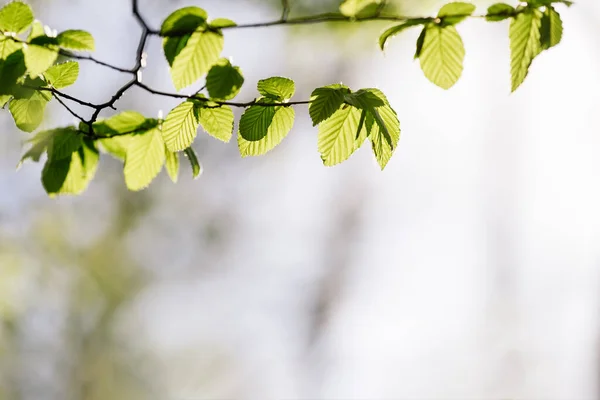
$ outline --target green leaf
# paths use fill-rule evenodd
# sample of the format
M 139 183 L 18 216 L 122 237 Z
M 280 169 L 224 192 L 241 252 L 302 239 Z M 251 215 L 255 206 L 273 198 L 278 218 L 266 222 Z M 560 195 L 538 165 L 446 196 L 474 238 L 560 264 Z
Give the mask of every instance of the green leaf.
M 309 113 L 314 126 L 327 119 L 332 115 L 340 108 L 344 101 L 344 95 L 349 94 L 350 90 L 349 88 L 340 84 L 335 84 L 315 89 L 312 93 L 309 106 Z
M 380 118 L 386 128 L 385 131 L 380 123 L 371 124 L 372 128 L 366 127 L 370 133 L 370 137 L 374 154 L 382 170 L 383 170 L 391 158 L 398 144 L 400 137 L 400 124 L 395 111 L 393 110 L 384 94 L 377 89 L 366 89 L 384 101 L 385 105 L 377 108 Z
M 394 36 L 411 27 L 422 25 L 427 23 L 428 19 L 417 18 L 415 19 L 411 19 L 398 25 L 392 27 L 388 29 L 382 33 L 379 39 L 379 45 L 381 50 L 383 51 L 386 43 L 388 39 Z
M 83 193 L 95 175 L 99 160 L 99 154 L 93 142 L 86 139 L 81 147 L 75 152 L 66 158 L 56 160 L 49 158 L 46 163 L 42 172 L 42 183 L 48 194 L 52 197 L 60 194 L 77 195 Z
M 11 95 L 0 95 L 0 108 L 1 108 L 5 107 L 8 102 L 12 97 Z
M 78 133 L 74 127 L 68 127 L 55 130 L 51 140 L 51 144 L 48 148 L 48 156 L 54 161 L 66 158 L 79 149 L 83 144 L 82 135 Z
M 0 36 L 0 60 L 5 60 L 9 56 L 15 52 L 22 49 L 22 43 L 12 40 L 12 38 L 4 36 Z
M 340 6 L 340 11 L 344 16 L 351 17 L 361 17 L 371 15 L 375 13 L 382 2 L 382 0 L 345 0 Z
M 195 31 L 189 38 L 182 49 L 173 58 L 172 66 L 170 71 L 173 83 L 178 91 L 192 84 L 202 77 L 217 61 L 223 48 L 223 36 L 221 32 L 207 31 Z M 165 47 L 165 55 L 168 51 Z
M 195 152 L 194 149 L 190 147 L 186 149 L 185 148 L 184 153 L 189 162 L 192 168 L 193 178 L 196 179 L 201 175 L 202 169 L 201 165 Z
M 34 38 L 29 44 L 23 46 L 24 57 L 27 70 L 30 76 L 35 77 L 43 73 L 51 66 L 52 66 L 58 57 L 58 48 L 55 43 L 57 39 L 44 36 Z
M 32 132 L 40 125 L 43 120 L 45 107 L 45 103 L 37 99 L 29 100 L 31 99 L 13 99 L 9 105 L 9 109 L 12 115 L 16 125 L 21 130 L 27 132 Z
M 57 41 L 60 47 L 71 50 L 82 51 L 95 51 L 95 42 L 93 36 L 89 32 L 81 30 L 68 30 L 58 34 Z
M 230 65 L 232 64 L 227 59 L 221 58 L 209 71 L 206 78 L 206 87 L 211 98 L 216 99 L 226 100 L 234 98 L 239 92 L 244 82 L 244 78 L 239 67 Z
M 178 153 L 174 152 L 170 152 L 165 146 L 165 158 L 166 156 L 165 166 L 168 174 L 173 183 L 177 183 L 178 179 L 180 165 Z
M 198 7 L 186 7 L 177 10 L 168 16 L 162 24 L 160 34 L 162 36 L 178 36 L 184 34 L 190 34 L 195 31 L 200 27 L 206 24 L 206 20 L 208 17 L 206 11 Z
M 515 15 L 516 11 L 514 7 L 510 5 L 502 3 L 498 3 L 489 7 L 487 11 L 486 20 L 492 22 L 502 21 L 509 18 L 513 17 Z
M 125 134 L 127 135 L 115 136 L 110 138 L 102 139 L 98 140 L 103 150 L 119 160 L 125 160 L 127 154 L 127 150 L 132 139 L 133 135 L 129 134 Z
M 561 18 L 558 12 L 551 6 L 547 6 L 544 12 L 541 22 L 540 40 L 542 49 L 546 50 L 559 44 L 562 38 L 563 30 L 563 26 Z
M 226 28 L 231 27 L 237 26 L 237 24 L 233 21 L 229 19 L 223 18 L 216 18 L 209 23 L 209 26 L 214 29 Z
M 145 118 L 142 114 L 132 111 L 125 111 L 102 121 L 94 122 L 94 133 L 101 135 L 110 135 L 132 133 L 144 128 L 147 130 L 152 128 L 159 124 L 157 121 Z
M 349 105 L 345 105 L 326 120 L 319 125 L 318 142 L 318 149 L 321 155 L 322 160 L 326 166 L 332 166 L 340 163 L 348 159 L 355 150 L 355 138 L 361 134 L 358 131 L 362 111 Z
M 276 107 L 254 105 L 248 108 L 247 108 L 241 117 L 239 124 L 239 133 L 245 140 L 252 141 L 258 141 L 264 138 L 268 134 L 268 129 L 272 122 L 276 111 Z
M 295 85 L 293 80 L 287 78 L 281 77 L 273 77 L 266 79 L 260 80 L 257 85 L 259 93 L 267 98 L 273 99 L 277 101 L 285 101 L 290 99 L 294 95 L 295 91 Z
M 422 49 L 419 56 L 421 67 L 426 77 L 435 84 L 444 89 L 449 89 L 456 83 L 462 74 L 463 70 L 463 63 L 465 55 L 465 49 L 461 38 L 454 26 L 444 26 L 432 25 L 426 28 L 426 33 Z
M 16 89 L 17 81 L 26 73 L 26 69 L 24 61 L 23 52 L 21 51 L 16 51 L 9 56 L 4 60 L 0 60 L 0 94 L 7 94 L 12 95 Z
M 51 67 L 43 74 L 47 82 L 54 88 L 59 89 L 67 87 L 75 83 L 78 77 L 79 73 L 79 63 L 72 61 L 68 61 L 61 64 L 58 64 Z
M 222 107 L 208 108 L 197 107 L 198 119 L 201 126 L 207 133 L 215 138 L 224 142 L 229 142 L 233 134 L 234 120 L 234 114 L 232 110 L 229 106 L 220 106 Z
M 48 130 L 39 132 L 31 139 L 26 142 L 31 144 L 31 146 L 27 152 L 23 155 L 17 167 L 18 170 L 26 160 L 29 159 L 33 160 L 35 162 L 39 162 L 42 155 L 46 151 L 48 147 L 51 144 L 53 136 L 62 129 L 60 128 L 58 129 Z
M 542 14 L 538 9 L 527 9 L 517 15 L 512 19 L 509 32 L 511 52 L 511 61 L 512 93 L 523 83 L 528 74 L 529 68 L 533 60 L 541 52 L 540 33 Z
M 167 116 L 163 124 L 162 131 L 163 138 L 167 147 L 171 151 L 181 151 L 190 146 L 193 142 L 197 135 L 197 131 L 199 123 L 197 111 L 193 101 L 185 101 L 173 109 Z
M 165 145 L 163 141 L 161 132 L 157 127 L 144 133 L 132 135 L 131 139 L 128 145 L 124 169 L 125 181 L 128 188 L 133 191 L 138 191 L 147 187 L 160 172 L 165 162 Z
M 25 3 L 18 1 L 7 3 L 0 11 L 0 30 L 4 32 L 22 33 L 32 24 L 34 17 L 31 8 Z
M 290 107 L 277 107 L 271 123 L 267 131 L 267 134 L 261 139 L 257 141 L 251 141 L 245 140 L 241 135 L 238 135 L 238 145 L 240 153 L 242 157 L 262 155 L 270 151 L 280 144 L 293 127 L 295 115 L 294 109 Z
M 35 20 L 37 21 L 34 21 L 31 27 L 31 29 L 28 36 L 28 41 L 30 41 L 35 38 L 46 36 L 45 31 L 43 24 L 39 21 Z
M 414 59 L 418 59 L 420 57 L 424 44 L 426 36 L 428 30 L 427 27 L 424 27 L 419 36 L 416 43 L 416 49 L 414 57 Z
M 454 25 L 464 20 L 473 14 L 476 9 L 476 6 L 472 4 L 463 2 L 453 2 L 445 5 L 441 8 L 437 16 L 442 19 L 445 24 Z

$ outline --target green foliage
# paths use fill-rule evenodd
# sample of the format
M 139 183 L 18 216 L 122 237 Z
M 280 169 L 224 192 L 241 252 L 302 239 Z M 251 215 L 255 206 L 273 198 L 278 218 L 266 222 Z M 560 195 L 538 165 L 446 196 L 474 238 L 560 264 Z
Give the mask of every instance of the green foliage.
M 207 75 L 206 80 L 206 86 L 210 97 L 214 99 L 227 100 L 234 98 L 239 92 L 244 82 L 244 78 L 239 67 L 235 66 L 232 66 L 229 60 L 222 58 L 213 65 Z
M 204 108 L 202 103 L 197 105 L 198 122 L 207 133 L 215 138 L 224 142 L 229 142 L 233 134 L 234 124 L 234 117 L 233 110 L 228 106 L 223 106 L 211 105 L 209 102 Z
M 165 146 L 165 167 L 169 176 L 173 183 L 177 183 L 178 180 L 180 164 L 179 159 L 179 153 L 169 151 Z
M 94 39 L 91 34 L 85 31 L 81 30 L 68 30 L 60 33 L 57 37 L 57 42 L 62 48 L 71 50 L 84 51 L 95 51 L 95 43 Z
M 191 166 L 192 170 L 193 178 L 196 179 L 201 175 L 202 169 L 201 165 L 195 152 L 190 146 L 189 148 L 185 149 L 184 154 L 188 160 Z
M 223 36 L 220 29 L 207 26 L 207 14 L 204 10 L 197 7 L 186 7 L 171 14 L 163 23 L 160 34 L 164 37 L 163 44 L 165 55 L 171 67 L 171 77 L 176 89 L 180 90 L 193 84 L 209 71 L 212 66 L 218 61 L 223 47 Z
M 257 85 L 259 93 L 265 97 L 279 102 L 288 100 L 294 95 L 295 91 L 295 86 L 294 82 L 290 79 L 281 77 L 273 77 L 268 79 L 260 80 Z
M 551 6 L 546 6 L 541 22 L 540 35 L 540 40 L 542 48 L 546 50 L 559 44 L 562 38 L 563 30 L 563 26 L 561 18 L 558 12 Z
M 510 27 L 511 66 L 512 84 L 513 93 L 523 82 L 528 74 L 529 68 L 533 60 L 542 50 L 542 46 L 540 40 L 541 35 L 540 30 L 541 26 L 542 14 L 539 10 L 532 8 L 528 8 L 524 11 L 519 13 L 512 19 Z
M 238 145 L 240 153 L 242 157 L 255 156 L 259 156 L 267 153 L 279 145 L 291 130 L 293 128 L 295 116 L 295 112 L 293 108 L 289 107 L 278 107 L 275 111 L 266 134 L 262 139 L 255 141 L 251 141 L 244 139 L 241 134 L 238 137 Z
M 383 0 L 344 0 L 340 6 L 340 12 L 344 15 L 350 17 L 363 17 L 367 16 L 372 15 L 377 11 L 380 4 L 383 3 Z
M 510 5 L 502 3 L 498 3 L 489 7 L 486 17 L 486 20 L 493 22 L 497 21 L 501 21 L 512 17 L 517 13 L 514 7 Z
M 453 25 L 444 26 L 436 24 L 432 24 L 424 28 L 424 38 L 422 46 L 418 52 L 421 67 L 426 77 L 433 83 L 444 89 L 449 89 L 458 81 L 463 71 L 463 63 L 465 55 L 465 51 L 462 39 L 456 29 Z
M 99 150 L 122 162 L 126 187 L 134 191 L 145 189 L 156 178 L 164 166 L 171 180 L 177 183 L 180 172 L 180 151 L 190 163 L 194 179 L 201 175 L 202 167 L 192 146 L 201 127 L 209 135 L 222 142 L 229 142 L 234 134 L 235 117 L 232 107 L 244 109 L 238 123 L 237 142 L 241 157 L 264 155 L 279 145 L 293 128 L 295 120 L 294 106 L 306 103 L 314 127 L 318 125 L 317 147 L 325 166 L 332 166 L 345 161 L 366 142 L 370 142 L 375 159 L 382 169 L 386 167 L 399 143 L 400 123 L 397 114 L 381 90 L 370 88 L 354 91 L 340 83 L 313 89 L 309 101 L 292 101 L 295 91 L 295 81 L 284 77 L 273 77 L 257 81 L 257 99 L 244 102 L 233 102 L 244 84 L 244 77 L 240 68 L 221 56 L 224 45 L 223 29 L 245 28 L 226 18 L 209 19 L 206 11 L 198 7 L 185 7 L 173 12 L 164 20 L 159 31 L 153 30 L 137 15 L 146 27 L 137 56 L 138 67 L 128 71 L 86 56 L 75 55 L 71 51 L 94 51 L 95 41 L 91 34 L 82 30 L 67 30 L 57 35 L 34 19 L 31 7 L 20 1 L 12 1 L 0 9 L 0 106 L 8 108 L 19 130 L 34 133 L 42 123 L 47 103 L 57 97 L 65 108 L 70 100 L 92 110 L 90 119 L 84 119 L 68 107 L 68 112 L 81 121 L 79 125 L 39 131 L 26 142 L 28 147 L 19 164 L 29 160 L 37 162 L 46 154 L 41 183 L 50 195 L 78 194 L 85 190 L 94 176 L 100 159 Z M 254 27 L 295 23 L 314 23 L 332 21 L 395 21 L 379 36 L 379 47 L 383 50 L 393 37 L 412 27 L 422 27 L 416 46 L 415 54 L 426 78 L 441 88 L 450 89 L 461 78 L 466 50 L 455 25 L 476 16 L 492 22 L 509 20 L 512 90 L 516 90 L 524 81 L 535 58 L 542 52 L 559 44 L 563 34 L 562 19 L 555 7 L 558 3 L 569 7 L 573 2 L 565 0 L 528 0 L 515 7 L 502 3 L 493 4 L 484 15 L 473 15 L 476 7 L 470 2 L 451 2 L 441 7 L 437 15 L 409 18 L 387 14 L 385 0 L 346 0 L 341 2 L 339 12 L 289 20 L 286 11 L 282 20 L 265 24 L 249 24 Z M 68 58 L 83 59 L 138 77 L 123 87 L 110 101 L 97 105 L 79 100 L 60 91 L 78 81 L 80 64 Z M 192 95 L 155 91 L 141 83 L 142 58 L 148 36 L 160 36 L 174 86 L 178 91 L 204 80 L 205 86 Z M 180 103 L 163 119 L 148 118 L 134 111 L 121 112 L 107 119 L 98 119 L 101 112 L 113 108 L 121 95 L 134 85 L 153 93 L 181 99 Z
M 258 141 L 264 138 L 267 134 L 276 112 L 276 107 L 270 106 L 253 105 L 248 108 L 241 117 L 239 124 L 239 133 L 242 138 L 248 141 Z M 258 100 L 265 100 L 264 97 Z
M 61 194 L 66 195 L 77 195 L 82 193 L 88 186 L 95 175 L 99 160 L 99 154 L 93 142 L 89 140 L 84 140 L 82 145 L 71 154 L 64 158 L 57 158 L 49 157 L 42 171 L 42 182 L 44 187 L 49 195 L 53 196 Z
M 340 107 L 344 102 L 344 97 L 348 94 L 350 94 L 350 89 L 342 84 L 335 84 L 315 89 L 311 95 L 311 101 L 309 107 L 309 113 L 313 123 L 313 127 L 332 116 Z
M 34 99 L 13 99 L 9 104 L 9 109 L 17 127 L 24 132 L 32 132 L 39 127 L 43 120 L 45 106 L 44 102 L 36 98 Z
M 197 107 L 195 102 L 191 101 L 185 101 L 173 109 L 167 116 L 163 124 L 162 136 L 169 151 L 182 151 L 191 145 L 196 137 L 199 124 Z
M 128 188 L 133 191 L 138 191 L 147 187 L 160 172 L 165 162 L 166 157 L 165 150 L 165 144 L 160 128 L 156 127 L 145 132 L 142 132 L 132 135 L 127 147 L 124 170 L 125 182 Z
M 32 23 L 33 23 L 34 17 L 32 10 L 27 4 L 19 1 L 15 1 L 7 4 L 0 11 L 0 29 L 2 32 L 21 33 L 27 30 Z
M 57 89 L 61 89 L 69 86 L 75 83 L 78 77 L 79 73 L 79 63 L 72 61 L 67 61 L 67 62 L 60 64 L 55 65 L 51 67 L 44 73 L 44 77 L 49 85 Z

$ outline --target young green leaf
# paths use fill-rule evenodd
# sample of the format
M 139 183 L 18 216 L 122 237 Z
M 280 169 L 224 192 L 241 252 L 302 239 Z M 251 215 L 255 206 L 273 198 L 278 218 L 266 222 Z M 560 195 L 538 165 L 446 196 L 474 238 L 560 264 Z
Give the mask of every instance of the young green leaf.
M 94 130 L 96 134 L 105 135 L 110 135 L 130 133 L 143 129 L 148 130 L 159 124 L 156 120 L 147 119 L 140 113 L 132 111 L 125 111 L 102 121 L 94 122 Z
M 276 111 L 276 107 L 268 106 L 253 105 L 246 109 L 240 119 L 239 126 L 239 133 L 245 140 L 252 141 L 259 141 L 265 137 L 272 122 Z
M 421 67 L 426 77 L 435 84 L 444 89 L 449 89 L 456 83 L 462 74 L 465 51 L 462 39 L 454 26 L 448 26 L 430 25 L 427 29 L 422 49 L 419 56 Z
M 59 89 L 67 87 L 75 83 L 78 77 L 79 73 L 79 63 L 72 61 L 68 61 L 61 64 L 58 64 L 51 67 L 43 74 L 47 82 L 54 88 Z
M 196 137 L 199 123 L 198 118 L 198 114 L 193 101 L 185 101 L 173 109 L 167 116 L 163 124 L 162 131 L 163 138 L 168 149 L 173 152 L 183 150 L 191 145 Z
M 69 157 L 83 145 L 82 135 L 78 133 L 74 127 L 66 127 L 68 128 L 56 129 L 52 137 L 51 142 L 48 148 L 48 157 L 55 161 Z
M 350 93 L 350 89 L 343 85 L 339 84 L 335 84 L 315 89 L 312 93 L 309 106 L 309 113 L 314 126 L 329 118 L 331 116 L 340 108 L 344 101 L 344 96 Z
M 56 39 L 43 36 L 34 38 L 29 44 L 24 45 L 23 50 L 25 62 L 29 76 L 36 77 L 46 71 L 51 66 L 52 66 L 58 57 L 58 48 L 56 45 Z
M 34 17 L 31 8 L 26 4 L 20 1 L 14 1 L 5 5 L 0 11 L 0 30 L 3 32 L 22 33 L 32 24 Z
M 165 166 L 168 174 L 173 183 L 177 183 L 179 174 L 180 165 L 179 158 L 179 154 L 175 152 L 170 152 L 165 146 L 165 158 L 166 156 Z
M 177 90 L 180 90 L 192 84 L 202 77 L 216 63 L 220 56 L 223 46 L 223 36 L 221 32 L 209 31 L 197 31 L 192 33 L 182 49 L 174 56 L 170 72 L 172 80 Z M 169 57 L 165 47 L 165 54 Z
M 489 7 L 487 11 L 486 20 L 492 22 L 502 21 L 509 18 L 513 17 L 515 15 L 516 11 L 514 7 L 510 5 L 502 3 L 498 3 Z
M 392 37 L 411 27 L 422 25 L 427 23 L 428 19 L 417 18 L 415 19 L 410 19 L 398 25 L 392 27 L 388 29 L 382 33 L 379 39 L 379 45 L 382 52 L 385 48 L 386 42 Z
M 192 147 L 190 147 L 186 149 L 185 148 L 184 153 L 189 162 L 192 168 L 193 178 L 196 179 L 200 176 L 202 172 L 202 168 L 197 156 L 195 152 Z
M 367 130 L 371 133 L 370 137 L 374 154 L 382 170 L 385 168 L 398 144 L 400 137 L 400 124 L 396 113 L 391 107 L 385 95 L 379 89 L 366 89 L 384 101 L 384 106 L 377 108 L 380 118 L 386 128 L 385 131 L 380 123 L 366 122 Z
M 206 108 L 198 107 L 197 112 L 199 122 L 202 127 L 207 133 L 215 138 L 224 142 L 229 142 L 233 134 L 234 122 L 234 115 L 232 109 L 228 106 L 223 106 L 219 107 Z
M 155 128 L 143 133 L 132 135 L 127 150 L 124 169 L 125 182 L 128 188 L 133 191 L 138 191 L 147 187 L 160 172 L 165 162 L 165 144 L 163 141 L 161 132 L 158 128 Z
M 287 78 L 281 77 L 274 77 L 266 79 L 260 80 L 257 85 L 258 90 L 260 94 L 268 98 L 273 99 L 277 101 L 285 101 L 290 99 L 294 95 L 295 91 L 295 85 L 293 80 Z
M 425 26 L 421 32 L 417 40 L 416 45 L 416 49 L 414 57 L 414 59 L 418 59 L 420 57 L 428 30 L 427 26 Z
M 545 50 L 555 46 L 561 42 L 563 31 L 563 26 L 561 18 L 558 12 L 551 6 L 547 6 L 544 12 L 541 23 L 540 39 L 542 48 Z
M 351 17 L 360 17 L 374 14 L 377 10 L 383 0 L 344 0 L 340 7 L 340 11 L 344 16 Z
M 99 160 L 99 154 L 93 142 L 89 140 L 84 140 L 83 145 L 76 151 L 67 157 L 57 160 L 53 159 L 49 157 L 42 172 L 42 183 L 48 194 L 52 197 L 60 194 L 77 195 L 83 193 L 95 175 Z
M 80 30 L 68 30 L 58 34 L 57 39 L 56 37 L 59 46 L 66 49 L 80 51 L 95 51 L 95 43 L 94 39 L 92 35 L 86 31 Z
M 322 160 L 326 166 L 332 166 L 340 163 L 348 159 L 355 150 L 355 138 L 361 134 L 358 130 L 362 111 L 349 105 L 344 105 L 329 118 L 319 125 L 318 142 L 318 149 L 321 155 Z
M 31 132 L 38 128 L 38 127 L 42 122 L 44 117 L 45 103 L 37 99 L 13 99 L 9 105 L 9 109 L 12 115 L 16 125 L 21 130 L 27 132 Z
M 126 157 L 128 147 L 133 135 L 129 134 L 124 135 L 116 136 L 109 138 L 103 139 L 99 139 L 98 141 L 105 152 L 120 160 L 124 161 Z
M 51 143 L 54 135 L 62 129 L 60 128 L 58 129 L 48 130 L 39 132 L 31 139 L 26 142 L 31 144 L 31 146 L 27 152 L 23 155 L 17 167 L 18 170 L 26 160 L 29 159 L 33 160 L 35 162 L 39 162 L 41 157 L 46 151 L 48 147 Z
M 511 52 L 511 61 L 512 93 L 523 83 L 528 74 L 529 68 L 534 58 L 541 52 L 540 33 L 542 14 L 538 9 L 527 9 L 521 12 L 512 19 L 509 32 Z
M 26 68 L 22 51 L 16 51 L 9 56 L 4 60 L 0 60 L 0 94 L 6 94 L 13 95 L 16 88 L 17 82 L 26 72 Z
M 262 155 L 270 151 L 280 144 L 293 127 L 295 115 L 294 109 L 290 107 L 277 107 L 271 123 L 267 130 L 267 134 L 261 139 L 257 141 L 251 141 L 245 140 L 241 135 L 238 135 L 238 145 L 240 153 L 242 157 Z
M 0 60 L 4 60 L 8 58 L 12 54 L 17 51 L 22 49 L 22 43 L 16 42 L 9 37 L 4 36 L 0 36 Z
M 229 19 L 223 18 L 216 18 L 209 23 L 210 28 L 215 29 L 225 28 L 237 26 L 237 24 L 233 21 Z
M 230 65 L 232 64 L 227 59 L 221 58 L 209 71 L 206 78 L 206 87 L 211 98 L 215 99 L 228 100 L 234 98 L 239 92 L 244 82 L 244 78 L 239 67 Z
M 198 7 L 192 7 L 186 7 L 176 10 L 166 18 L 161 27 L 160 35 L 164 37 L 171 36 L 179 36 L 183 34 L 190 34 L 195 31 L 200 27 L 205 25 L 208 15 L 205 10 Z
M 450 25 L 454 25 L 461 22 L 467 18 L 472 15 L 476 8 L 476 6 L 472 4 L 463 2 L 453 2 L 447 4 L 442 7 L 438 13 L 438 17 L 442 19 L 444 23 Z

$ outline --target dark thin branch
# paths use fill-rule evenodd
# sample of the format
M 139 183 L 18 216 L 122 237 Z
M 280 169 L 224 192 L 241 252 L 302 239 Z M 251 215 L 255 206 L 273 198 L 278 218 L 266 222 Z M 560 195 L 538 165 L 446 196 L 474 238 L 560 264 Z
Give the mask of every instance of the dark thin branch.
M 200 101 L 216 103 L 220 106 L 225 105 L 235 107 L 242 107 L 244 108 L 256 105 L 267 107 L 279 107 L 277 106 L 287 107 L 295 105 L 302 105 L 309 104 L 310 101 L 279 102 L 273 103 L 268 103 L 255 100 L 247 102 L 232 102 L 215 100 L 203 98 L 196 95 L 189 95 L 167 92 L 156 90 L 140 82 L 136 82 L 135 85 L 148 92 L 155 95 L 180 99 L 191 99 Z
M 131 73 L 130 69 L 123 68 L 104 62 L 93 57 L 88 55 L 80 55 L 61 49 L 58 53 L 67 57 L 79 60 L 90 61 L 97 64 L 122 73 Z
M 145 48 L 150 35 L 160 35 L 160 30 L 152 30 L 147 22 L 140 13 L 139 0 L 131 0 L 132 12 L 138 24 L 142 27 L 142 31 L 136 53 L 135 66 L 131 69 L 122 68 L 96 59 L 88 55 L 79 55 L 62 49 L 58 52 L 65 56 L 80 60 L 87 60 L 115 71 L 133 75 L 132 79 L 124 85 L 106 102 L 99 104 L 94 104 L 81 100 L 50 87 L 30 88 L 41 91 L 49 91 L 72 115 L 86 123 L 89 127 L 89 132 L 82 132 L 92 138 L 102 138 L 93 132 L 93 125 L 98 119 L 101 112 L 107 108 L 116 109 L 115 104 L 131 87 L 136 86 L 152 94 L 162 96 L 181 99 L 190 99 L 217 104 L 217 106 L 207 104 L 207 108 L 223 106 L 240 107 L 244 108 L 256 105 L 267 107 L 285 107 L 310 104 L 310 101 L 300 101 L 269 103 L 256 100 L 245 102 L 236 102 L 211 100 L 198 96 L 205 86 L 193 95 L 166 92 L 153 89 L 142 82 L 142 71 L 145 66 Z M 220 28 L 224 29 L 234 29 L 257 28 L 285 25 L 291 25 L 312 24 L 334 22 L 357 22 L 376 21 L 403 22 L 418 19 L 424 23 L 431 22 L 439 22 L 439 18 L 431 17 L 414 17 L 395 15 L 385 15 L 381 13 L 388 1 L 382 2 L 375 15 L 368 17 L 358 18 L 348 17 L 338 13 L 327 13 L 295 18 L 289 18 L 290 6 L 290 0 L 282 0 L 282 14 L 280 19 L 275 21 L 244 24 Z M 69 100 L 95 110 L 90 119 L 86 121 L 71 110 L 61 98 Z M 466 18 L 482 18 L 484 15 L 465 15 Z M 12 40 L 23 43 L 28 43 L 16 37 L 10 36 Z M 0 34 L 5 34 L 1 30 Z
M 85 123 L 87 121 L 86 120 L 73 111 L 69 106 L 65 104 L 59 96 L 54 93 L 52 93 L 53 97 L 72 115 L 76 118 Z

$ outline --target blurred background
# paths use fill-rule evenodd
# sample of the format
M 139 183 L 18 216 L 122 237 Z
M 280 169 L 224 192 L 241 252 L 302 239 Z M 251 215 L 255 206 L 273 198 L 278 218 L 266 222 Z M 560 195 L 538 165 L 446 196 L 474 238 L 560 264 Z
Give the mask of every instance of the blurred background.
M 257 80 L 278 74 L 295 79 L 298 99 L 307 99 L 314 87 L 341 81 L 354 89 L 378 86 L 398 112 L 403 130 L 399 148 L 384 172 L 380 172 L 367 145 L 342 166 L 324 168 L 316 149 L 316 134 L 305 108 L 298 107 L 295 128 L 278 149 L 258 159 L 240 159 L 235 142 L 226 145 L 201 134 L 195 145 L 205 169 L 201 178 L 194 182 L 188 168 L 176 186 L 163 174 L 146 192 L 127 193 L 119 161 L 103 157 L 96 179 L 82 197 L 48 200 L 39 180 L 42 165 L 28 163 L 15 173 L 26 135 L 18 133 L 7 111 L 0 116 L 0 400 L 400 399 L 600 399 L 600 136 L 597 128 L 600 103 L 600 4 L 593 0 L 581 0 L 569 10 L 561 8 L 565 26 L 564 42 L 535 60 L 525 85 L 510 96 L 508 24 L 468 21 L 459 27 L 467 49 L 464 77 L 447 93 L 427 81 L 413 57 L 418 28 L 393 38 L 384 54 L 377 49 L 378 34 L 390 24 L 374 23 L 319 25 L 226 31 L 224 52 L 245 74 L 246 84 L 238 100 L 252 100 Z M 139 33 L 126 0 L 30 0 L 37 17 L 54 29 L 84 28 L 96 36 L 97 58 L 124 67 L 132 66 Z M 281 15 L 279 0 L 141 0 L 144 17 L 156 28 L 172 10 L 188 5 L 200 5 L 213 17 L 228 17 L 240 23 L 274 20 Z M 92 102 L 106 101 L 129 77 L 82 61 L 80 80 L 68 93 Z M 132 89 L 117 105 L 153 117 L 174 107 L 178 102 Z M 150 40 L 144 81 L 157 89 L 173 90 L 158 38 Z M 432 15 L 444 0 L 397 0 L 390 2 L 400 14 Z M 339 0 L 290 0 L 293 17 L 338 9 Z M 69 124 L 73 118 L 55 103 L 45 127 Z M 493 1 L 479 1 L 480 12 Z

